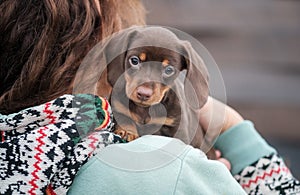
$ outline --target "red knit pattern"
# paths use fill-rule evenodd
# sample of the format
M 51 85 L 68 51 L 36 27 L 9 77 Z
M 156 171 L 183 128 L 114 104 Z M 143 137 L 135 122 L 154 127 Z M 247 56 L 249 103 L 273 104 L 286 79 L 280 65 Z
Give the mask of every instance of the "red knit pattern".
M 253 182 L 253 184 L 255 184 L 260 180 L 264 180 L 266 176 L 273 177 L 271 176 L 275 173 L 278 174 L 282 171 L 283 172 L 289 173 L 289 169 L 285 167 L 278 167 L 277 171 L 276 169 L 272 169 L 269 173 L 267 172 L 263 172 L 265 173 L 261 176 L 257 176 L 255 179 L 249 180 L 250 181 L 246 184 L 243 184 L 242 187 L 245 188 L 249 188 Z
M 47 118 L 51 120 L 50 123 L 50 124 L 54 124 L 56 119 L 56 117 L 52 114 L 55 113 L 51 110 L 49 108 L 51 104 L 50 102 L 49 102 L 45 104 L 45 107 L 44 111 L 47 115 Z
M 34 157 L 36 160 L 36 161 L 33 166 L 34 166 L 35 170 L 30 174 L 34 177 L 33 178 L 29 183 L 32 187 L 29 191 L 29 194 L 37 194 L 34 192 L 37 188 L 38 190 L 38 184 L 37 186 L 36 182 L 39 178 L 37 174 L 37 172 L 41 170 L 40 166 L 39 165 L 42 161 L 40 157 L 40 156 L 43 152 L 43 150 L 41 148 L 45 143 L 42 139 L 47 136 L 43 131 L 49 128 L 46 127 L 44 127 L 40 129 L 39 128 L 38 132 L 41 136 L 36 139 L 38 143 L 38 146 L 34 148 L 38 151 L 37 152 Z
M 110 114 L 108 110 L 109 104 L 107 100 L 101 97 L 98 97 L 101 99 L 102 103 L 102 108 L 105 114 L 105 116 L 104 120 L 100 126 L 95 129 L 96 130 L 101 130 L 106 127 L 107 127 L 108 123 L 111 121 Z
M 90 148 L 92 148 L 92 150 L 89 154 L 89 156 L 92 155 L 93 152 L 95 151 L 97 143 L 99 142 L 99 139 L 93 135 L 95 134 L 93 133 L 87 137 L 89 138 L 87 139 L 91 140 L 91 143 L 89 145 Z

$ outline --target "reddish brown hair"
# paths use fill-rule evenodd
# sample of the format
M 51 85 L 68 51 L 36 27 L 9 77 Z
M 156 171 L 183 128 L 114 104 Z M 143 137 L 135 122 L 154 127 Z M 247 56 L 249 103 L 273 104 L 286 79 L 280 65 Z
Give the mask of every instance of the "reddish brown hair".
M 5 114 L 15 112 L 27 107 L 40 104 L 56 98 L 61 95 L 72 92 L 72 82 L 78 68 L 82 60 L 89 50 L 98 42 L 105 37 L 123 28 L 133 25 L 140 25 L 144 24 L 144 10 L 139 0 L 32 0 L 8 0 L 4 1 L 0 1 L 0 105 L 0 113 Z

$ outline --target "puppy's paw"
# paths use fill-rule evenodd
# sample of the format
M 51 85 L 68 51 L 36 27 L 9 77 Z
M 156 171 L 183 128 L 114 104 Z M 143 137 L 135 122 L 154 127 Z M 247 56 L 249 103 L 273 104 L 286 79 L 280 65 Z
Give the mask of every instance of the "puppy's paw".
M 113 132 L 121 136 L 121 138 L 129 142 L 134 140 L 138 138 L 139 137 L 138 134 L 134 133 L 133 132 L 121 129 L 118 129 Z

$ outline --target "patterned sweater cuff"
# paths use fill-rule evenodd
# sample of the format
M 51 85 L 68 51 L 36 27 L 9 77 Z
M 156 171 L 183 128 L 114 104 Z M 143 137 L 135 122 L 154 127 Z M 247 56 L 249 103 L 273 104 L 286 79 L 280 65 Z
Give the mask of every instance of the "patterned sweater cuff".
M 235 175 L 247 166 L 253 163 L 262 157 L 269 155 L 277 151 L 267 143 L 259 134 L 255 129 L 253 123 L 249 121 L 245 121 L 232 127 L 225 132 L 219 136 L 214 146 L 221 151 L 224 158 L 228 159 L 231 163 L 231 174 Z

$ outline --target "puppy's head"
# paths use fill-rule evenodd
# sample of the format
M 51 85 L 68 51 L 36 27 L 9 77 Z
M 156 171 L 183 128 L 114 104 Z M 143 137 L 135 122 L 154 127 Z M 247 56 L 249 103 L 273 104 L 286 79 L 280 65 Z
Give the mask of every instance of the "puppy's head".
M 147 107 L 159 103 L 165 96 L 168 91 L 172 86 L 179 73 L 183 68 L 183 59 L 180 54 L 169 49 L 151 46 L 146 46 L 129 50 L 126 55 L 124 64 L 125 68 L 124 74 L 125 80 L 125 89 L 127 97 L 137 104 L 137 105 Z
M 122 53 L 112 60 L 108 66 L 108 81 L 113 87 L 121 75 L 125 78 L 125 89 L 127 97 L 137 104 L 146 107 L 159 103 L 163 99 L 174 83 L 174 81 L 178 76 L 181 71 L 186 70 L 186 75 L 184 79 L 184 84 L 185 96 L 192 108 L 198 109 L 202 107 L 206 101 L 208 96 L 208 74 L 205 66 L 200 56 L 194 50 L 191 45 L 186 41 L 179 40 L 175 34 L 165 28 L 157 27 L 138 27 L 129 30 L 110 43 L 110 52 L 122 49 Z

